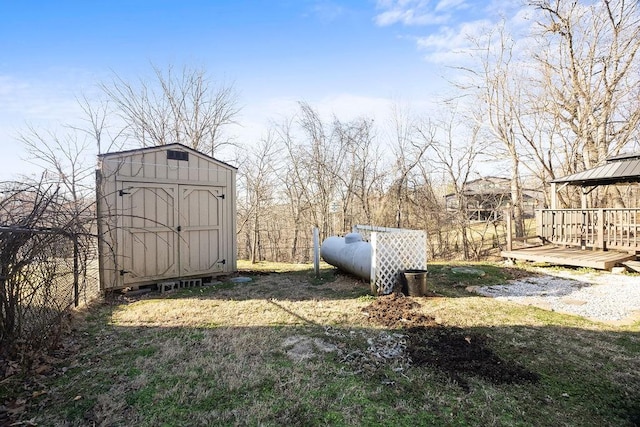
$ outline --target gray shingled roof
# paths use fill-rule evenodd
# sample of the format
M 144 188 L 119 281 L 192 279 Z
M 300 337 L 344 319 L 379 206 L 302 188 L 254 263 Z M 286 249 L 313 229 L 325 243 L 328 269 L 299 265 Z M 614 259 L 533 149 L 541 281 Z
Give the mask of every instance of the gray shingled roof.
M 572 185 L 585 186 L 593 186 L 622 183 L 640 182 L 640 153 L 633 153 L 608 158 L 606 164 L 581 172 L 556 179 L 550 182 L 559 183 L 567 183 Z

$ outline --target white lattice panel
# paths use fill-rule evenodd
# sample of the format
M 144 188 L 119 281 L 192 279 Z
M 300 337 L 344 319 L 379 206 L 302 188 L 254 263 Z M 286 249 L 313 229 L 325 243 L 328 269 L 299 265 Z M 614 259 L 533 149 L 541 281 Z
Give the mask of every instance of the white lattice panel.
M 387 229 L 383 231 L 371 231 L 369 240 L 372 246 L 372 260 L 371 287 L 376 290 L 378 295 L 390 294 L 398 283 L 400 273 L 405 270 L 427 270 L 427 264 L 426 260 L 427 248 L 426 234 L 424 231 L 397 229 Z M 356 226 L 361 233 L 360 226 Z
M 416 230 L 412 230 L 396 228 L 383 227 L 367 225 L 353 225 L 352 231 L 361 235 L 364 241 L 371 241 L 371 234 L 374 232 L 410 232 Z

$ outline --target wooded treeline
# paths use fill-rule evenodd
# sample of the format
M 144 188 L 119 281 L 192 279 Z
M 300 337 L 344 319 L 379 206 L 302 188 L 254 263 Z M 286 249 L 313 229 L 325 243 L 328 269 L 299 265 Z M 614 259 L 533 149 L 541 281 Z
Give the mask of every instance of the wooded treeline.
M 459 230 L 452 222 L 456 216 L 444 211 L 444 191 L 463 183 L 471 172 L 471 168 L 446 162 L 445 148 L 454 148 L 452 140 L 441 144 L 433 138 L 433 123 L 421 123 L 405 111 L 395 110 L 384 146 L 372 119 L 364 118 L 344 122 L 337 117 L 324 121 L 313 107 L 301 101 L 297 114 L 274 126 L 255 151 L 249 152 L 247 160 L 240 169 L 238 211 L 239 255 L 252 260 L 309 261 L 312 254 L 311 237 L 312 229 L 318 226 L 321 240 L 331 235 L 348 233 L 356 223 L 390 227 L 424 229 L 429 232 L 433 255 L 446 258 L 459 250 L 453 237 Z M 456 178 L 453 186 L 446 184 L 447 170 Z M 440 154 L 444 160 L 433 161 L 435 154 Z
M 76 204 L 91 196 L 86 179 L 93 165 L 82 160 L 86 155 L 121 149 L 178 142 L 239 166 L 238 231 L 240 258 L 301 261 L 309 260 L 312 227 L 319 227 L 321 237 L 345 232 L 357 223 L 427 230 L 432 258 L 479 258 L 501 243 L 495 236 L 503 225 L 499 221 L 471 224 L 465 208 L 465 183 L 483 176 L 499 176 L 511 179 L 510 195 L 516 235 L 524 235 L 523 188 L 527 186 L 541 190 L 548 202 L 550 180 L 602 164 L 608 156 L 639 149 L 640 95 L 640 15 L 637 2 L 622 0 L 531 0 L 516 18 L 486 28 L 469 39 L 468 49 L 451 56 L 449 93 L 440 96 L 437 110 L 420 111 L 398 104 L 390 105 L 387 117 L 344 118 L 322 114 L 314 105 L 300 101 L 296 112 L 273 123 L 259 141 L 234 141 L 228 126 L 239 121 L 238 95 L 233 84 L 215 82 L 203 68 L 153 67 L 152 76 L 131 82 L 115 74 L 111 81 L 100 83 L 100 99 L 81 98 L 84 125 L 68 127 L 65 135 L 28 128 L 20 135 L 36 162 L 57 176 Z M 624 195 L 617 189 L 598 189 L 589 194 L 592 207 L 625 204 Z M 581 197 L 568 187 L 559 193 L 561 206 L 575 206 Z M 458 198 L 457 208 L 446 211 L 443 196 L 448 193 Z
M 637 2 L 616 1 L 572 2 L 542 0 L 529 3 L 529 10 L 536 23 L 516 39 L 507 21 L 471 40 L 467 57 L 453 67 L 457 72 L 453 85 L 456 94 L 442 101 L 439 116 L 419 117 L 396 107 L 383 127 L 367 117 L 345 122 L 336 117 L 323 121 L 311 105 L 300 103 L 298 113 L 285 122 L 274 126 L 256 149 L 251 151 L 241 170 L 243 190 L 239 205 L 240 255 L 251 259 L 308 260 L 311 227 L 319 226 L 321 237 L 347 232 L 354 223 L 427 230 L 432 258 L 459 256 L 466 259 L 484 256 L 485 248 L 501 244 L 494 237 L 501 223 L 470 224 L 464 201 L 464 183 L 483 173 L 508 177 L 511 181 L 511 200 L 516 236 L 524 236 L 523 191 L 525 177 L 544 193 L 547 203 L 550 180 L 600 165 L 610 156 L 625 151 L 638 151 L 640 111 L 640 70 L 637 52 L 640 47 L 640 19 Z M 618 187 L 592 191 L 589 202 L 592 207 L 625 205 L 626 199 Z M 558 194 L 564 207 L 576 207 L 580 195 L 568 187 Z M 457 211 L 445 211 L 443 195 L 452 192 L 461 202 Z

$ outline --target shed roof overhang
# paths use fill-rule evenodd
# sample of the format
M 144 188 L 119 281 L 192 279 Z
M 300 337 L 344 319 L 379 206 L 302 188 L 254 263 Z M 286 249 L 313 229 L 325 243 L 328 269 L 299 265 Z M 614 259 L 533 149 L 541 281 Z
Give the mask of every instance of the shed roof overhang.
M 640 182 L 640 153 L 634 153 L 607 158 L 606 164 L 594 168 L 570 175 L 552 180 L 551 183 L 574 185 L 584 187 L 593 187 L 603 185 L 610 185 L 622 183 L 635 183 Z

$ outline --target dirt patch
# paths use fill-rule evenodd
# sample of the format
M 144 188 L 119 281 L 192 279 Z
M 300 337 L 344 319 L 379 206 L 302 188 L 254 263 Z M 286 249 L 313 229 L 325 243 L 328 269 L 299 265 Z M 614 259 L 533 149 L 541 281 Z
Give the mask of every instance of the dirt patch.
M 423 315 L 417 311 L 421 306 L 418 302 L 411 298 L 405 297 L 400 294 L 393 293 L 387 296 L 378 297 L 374 302 L 362 310 L 367 316 L 371 323 L 391 328 L 409 328 L 422 326 L 425 327 L 432 327 L 437 325 L 436 319 L 432 317 Z
M 488 345 L 489 337 L 485 334 L 467 331 L 461 328 L 441 326 L 435 319 L 418 312 L 421 306 L 416 300 L 396 294 L 380 297 L 373 303 L 363 309 L 372 323 L 391 328 L 402 328 L 407 340 L 406 352 L 413 366 L 426 366 L 439 369 L 466 391 L 470 390 L 469 377 L 480 377 L 495 384 L 509 384 L 539 381 L 539 376 L 514 362 L 500 358 Z
M 337 347 L 333 344 L 327 342 L 318 338 L 314 338 L 298 335 L 293 335 L 284 340 L 282 346 L 287 349 L 286 355 L 295 362 L 300 362 L 308 359 L 312 359 L 316 357 L 318 353 L 327 353 L 336 351 Z

